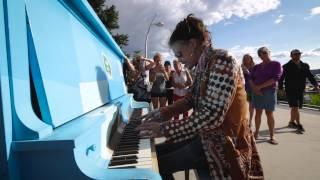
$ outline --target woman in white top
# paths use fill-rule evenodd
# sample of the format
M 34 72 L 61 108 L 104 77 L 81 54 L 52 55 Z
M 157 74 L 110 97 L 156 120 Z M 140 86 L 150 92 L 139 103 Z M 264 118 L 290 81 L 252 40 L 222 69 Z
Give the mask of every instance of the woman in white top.
M 173 61 L 175 72 L 172 73 L 172 85 L 174 88 L 173 95 L 174 93 L 173 98 L 174 102 L 178 101 L 178 100 L 183 98 L 188 92 L 189 86 L 191 86 L 192 82 L 192 79 L 190 73 L 182 67 L 181 62 L 177 61 L 179 60 L 175 60 Z M 183 113 L 183 118 L 187 118 L 188 116 L 188 111 L 187 111 Z M 179 114 L 178 114 L 174 116 L 174 119 L 177 120 L 179 119 Z

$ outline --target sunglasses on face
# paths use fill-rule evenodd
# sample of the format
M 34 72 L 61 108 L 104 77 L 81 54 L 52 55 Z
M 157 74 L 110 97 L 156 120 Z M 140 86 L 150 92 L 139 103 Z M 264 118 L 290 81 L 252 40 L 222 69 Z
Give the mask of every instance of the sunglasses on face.
M 292 53 L 292 55 L 301 55 L 301 53 Z
M 175 57 L 179 58 L 183 58 L 181 57 L 183 56 L 181 50 L 183 44 L 185 44 L 185 42 L 184 41 L 180 41 L 178 42 L 177 42 L 173 45 L 171 47 L 175 56 Z
M 174 51 L 174 54 L 176 58 L 182 58 L 182 52 L 180 51 Z

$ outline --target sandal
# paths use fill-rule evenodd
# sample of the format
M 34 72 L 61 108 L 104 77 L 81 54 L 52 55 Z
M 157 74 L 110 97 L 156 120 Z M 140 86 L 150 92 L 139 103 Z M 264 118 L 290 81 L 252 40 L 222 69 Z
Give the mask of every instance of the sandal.
M 279 144 L 278 141 L 275 140 L 275 139 L 271 139 L 268 141 L 270 144 L 277 145 Z
M 254 139 L 257 140 L 258 138 L 258 133 L 256 131 L 254 134 Z

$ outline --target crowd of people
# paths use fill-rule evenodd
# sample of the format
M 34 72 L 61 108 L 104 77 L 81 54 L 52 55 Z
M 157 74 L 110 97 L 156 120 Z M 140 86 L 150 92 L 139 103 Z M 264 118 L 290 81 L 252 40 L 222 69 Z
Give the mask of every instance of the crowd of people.
M 197 169 L 200 179 L 240 179 L 264 179 L 263 171 L 255 142 L 259 137 L 259 132 L 263 111 L 265 111 L 270 137 L 269 143 L 275 145 L 279 144 L 274 136 L 275 122 L 274 113 L 277 100 L 277 93 L 286 93 L 291 111 L 289 127 L 293 127 L 300 131 L 305 131 L 300 121 L 299 110 L 302 106 L 304 89 L 307 77 L 319 93 L 318 85 L 310 71 L 308 64 L 302 62 L 300 58 L 302 53 L 297 49 L 291 50 L 291 60 L 282 67 L 280 63 L 271 59 L 271 51 L 266 47 L 259 48 L 257 54 L 262 62 L 255 64 L 253 58 L 250 54 L 244 54 L 241 67 L 232 56 L 225 50 L 213 48 L 210 34 L 202 20 L 191 14 L 177 24 L 169 40 L 169 44 L 177 59 L 173 60 L 173 70 L 170 61 L 166 61 L 163 66 L 161 54 L 156 53 L 152 61 L 138 55 L 139 59 L 147 62 L 140 67 L 135 60 L 131 63 L 130 59 L 125 59 L 134 77 L 146 77 L 140 73 L 149 69 L 149 81 L 153 110 L 141 118 L 143 122 L 138 128 L 141 137 L 166 137 L 166 142 L 156 146 L 161 177 L 165 179 L 173 179 L 172 173 L 188 169 Z M 251 130 L 254 117 L 255 130 Z M 139 78 L 133 78 L 133 82 Z M 180 113 L 184 116 L 179 118 Z M 187 114 L 192 110 L 191 115 Z

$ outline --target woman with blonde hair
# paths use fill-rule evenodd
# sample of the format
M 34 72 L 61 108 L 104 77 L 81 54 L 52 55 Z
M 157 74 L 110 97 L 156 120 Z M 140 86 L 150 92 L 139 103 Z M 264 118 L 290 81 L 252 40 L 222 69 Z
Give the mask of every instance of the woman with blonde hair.
M 249 54 L 245 54 L 243 57 L 242 61 L 242 65 L 241 65 L 245 80 L 245 88 L 247 95 L 247 100 L 249 104 L 249 112 L 250 114 L 249 123 L 250 128 L 252 124 L 252 120 L 254 112 L 254 108 L 252 102 L 252 93 L 253 93 L 249 83 L 249 79 L 251 71 L 255 64 L 251 55 Z
M 154 109 L 156 109 L 160 107 L 164 107 L 166 104 L 166 95 L 167 97 L 166 88 L 166 81 L 170 80 L 169 79 L 169 76 L 165 69 L 163 64 L 162 63 L 162 57 L 160 53 L 156 53 L 154 56 L 154 62 L 155 64 L 153 68 L 151 69 L 150 70 L 149 78 L 151 85 L 152 83 L 151 94 L 151 99 L 153 106 Z

